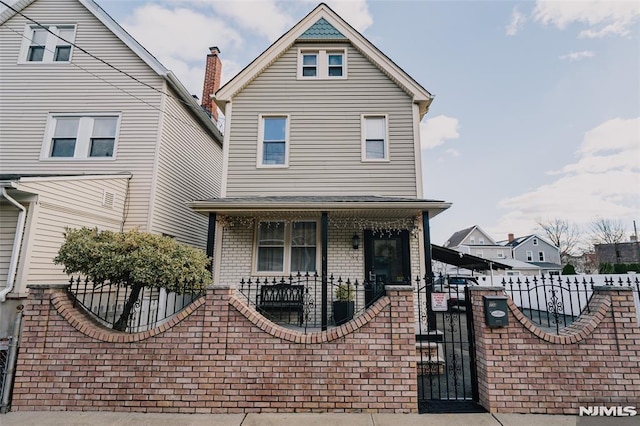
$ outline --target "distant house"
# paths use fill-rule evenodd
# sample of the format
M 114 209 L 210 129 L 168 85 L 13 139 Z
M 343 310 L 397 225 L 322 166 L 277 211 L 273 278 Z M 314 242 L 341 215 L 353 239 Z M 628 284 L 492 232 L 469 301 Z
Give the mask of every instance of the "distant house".
M 186 203 L 194 199 L 218 196 L 220 192 L 222 165 L 222 137 L 210 116 L 175 77 L 92 0 L 22 0 L 0 14 L 0 179 L 0 320 L 2 337 L 12 322 L 7 319 L 26 295 L 28 285 L 63 283 L 69 279 L 52 261 L 62 241 L 65 227 L 85 226 L 113 230 L 139 229 L 171 236 L 182 242 L 205 249 L 208 220 L 189 209 Z
M 511 258 L 535 266 L 539 269 L 538 273 L 553 274 L 558 274 L 562 269 L 559 248 L 542 238 L 536 235 L 530 235 L 513 239 L 511 233 L 509 239 L 499 243 L 511 249 Z
M 445 242 L 444 247 L 487 259 L 495 260 L 513 268 L 506 273 L 512 275 L 532 275 L 544 273 L 558 273 L 562 270 L 559 249 L 544 239 L 536 235 L 531 235 L 515 238 L 511 233 L 506 241 L 497 241 L 476 225 L 456 232 Z
M 197 200 L 191 208 L 216 220 L 215 283 L 237 286 L 249 280 L 278 280 L 298 273 L 340 277 L 354 281 L 375 281 L 377 285 L 408 284 L 431 267 L 429 250 L 425 251 L 425 241 L 429 241 L 429 219 L 450 207 L 447 202 L 423 198 L 419 124 L 432 102 L 432 95 L 326 5 L 320 4 L 215 94 L 216 103 L 224 112 L 226 121 L 223 186 L 220 197 Z
M 594 246 L 596 259 L 598 264 L 606 263 L 615 264 L 640 264 L 640 242 L 632 240 L 631 241 L 625 242 L 605 244 L 595 244 Z

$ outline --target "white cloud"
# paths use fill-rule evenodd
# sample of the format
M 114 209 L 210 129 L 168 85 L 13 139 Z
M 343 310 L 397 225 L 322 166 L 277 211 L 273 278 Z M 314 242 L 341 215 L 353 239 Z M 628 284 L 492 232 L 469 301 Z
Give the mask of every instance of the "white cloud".
M 373 24 L 373 18 L 369 11 L 366 0 L 331 0 L 326 2 L 332 9 L 359 32 L 363 32 Z
M 258 1 L 245 1 L 213 2 L 216 13 L 226 16 L 234 20 L 237 24 L 250 31 L 265 37 L 270 41 L 274 41 L 287 31 L 295 23 L 293 18 L 289 13 L 282 9 L 280 4 L 274 0 L 262 0 Z
M 564 29 L 570 24 L 579 23 L 589 27 L 579 33 L 579 37 L 592 38 L 603 37 L 609 35 L 627 36 L 640 15 L 640 2 L 632 1 L 588 0 L 571 1 L 545 0 L 538 0 L 532 15 L 534 20 L 545 25 L 554 25 L 560 29 Z
M 132 15 L 123 20 L 121 24 L 131 35 L 155 56 L 167 68 L 174 72 L 191 93 L 201 96 L 206 56 L 209 52 L 209 47 L 215 45 L 219 46 L 222 53 L 227 49 L 231 50 L 239 48 L 243 42 L 241 35 L 235 30 L 227 25 L 223 19 L 209 16 L 187 8 L 178 8 L 172 9 L 154 4 L 147 4 L 135 9 Z M 223 62 L 223 74 L 225 71 L 225 65 Z M 167 28 L 174 29 L 169 32 Z
M 506 34 L 512 36 L 517 34 L 524 24 L 527 18 L 519 11 L 517 7 L 514 7 L 512 13 L 511 21 L 506 28 Z
M 567 54 L 559 56 L 559 59 L 564 60 L 568 60 L 571 62 L 587 58 L 595 57 L 595 53 L 591 51 L 580 51 L 578 52 L 571 52 Z
M 458 134 L 459 124 L 458 119 L 444 115 L 441 115 L 431 118 L 420 124 L 421 140 L 421 147 L 424 149 L 431 149 L 441 145 L 448 139 L 455 139 L 459 138 L 459 132 Z
M 625 221 L 631 221 L 640 209 L 640 117 L 626 120 L 618 118 L 610 120 L 587 132 L 577 152 L 578 158 L 576 162 L 567 165 L 559 171 L 554 172 L 558 177 L 555 181 L 519 195 L 500 201 L 499 206 L 510 211 L 499 219 L 499 233 L 511 232 L 522 233 L 531 232 L 537 217 L 566 218 L 579 225 L 586 225 L 597 216 Z
M 448 149 L 444 152 L 452 156 L 456 157 L 460 156 L 460 154 L 459 150 L 455 149 Z

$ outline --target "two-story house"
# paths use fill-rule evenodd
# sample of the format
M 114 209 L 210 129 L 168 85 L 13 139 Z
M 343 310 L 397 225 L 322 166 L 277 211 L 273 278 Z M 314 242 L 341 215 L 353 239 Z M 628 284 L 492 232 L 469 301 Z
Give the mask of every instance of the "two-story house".
M 512 257 L 515 260 L 528 263 L 538 268 L 538 273 L 551 274 L 558 274 L 562 271 L 560 252 L 559 248 L 554 245 L 543 238 L 534 234 L 516 238 L 510 233 L 507 240 L 499 243 L 511 249 Z
M 325 4 L 320 4 L 219 90 L 215 94 L 215 101 L 225 114 L 223 177 L 221 196 L 192 202 L 191 208 L 214 219 L 217 227 L 209 233 L 215 240 L 214 283 L 236 285 L 250 279 L 276 279 L 300 272 L 385 284 L 407 284 L 430 268 L 429 219 L 448 208 L 449 203 L 424 198 L 422 181 L 419 124 L 432 102 L 432 95 Z
M 451 235 L 445 243 L 444 247 L 464 253 L 469 254 L 489 260 L 494 260 L 511 267 L 506 273 L 510 275 L 535 275 L 543 273 L 559 273 L 562 268 L 560 261 L 559 249 L 541 237 L 534 235 L 515 238 L 513 234 L 509 234 L 507 241 L 496 241 L 487 233 L 478 226 L 474 225 L 456 232 Z
M 139 229 L 174 237 L 178 240 L 205 249 L 208 220 L 187 207 L 189 200 L 219 196 L 222 167 L 222 137 L 211 118 L 171 72 L 137 42 L 92 0 L 21 0 L 0 15 L 0 271 L 0 338 L 11 324 L 9 318 L 26 293 L 28 285 L 63 283 L 69 279 L 52 260 L 61 244 L 65 227 L 85 226 L 113 230 Z

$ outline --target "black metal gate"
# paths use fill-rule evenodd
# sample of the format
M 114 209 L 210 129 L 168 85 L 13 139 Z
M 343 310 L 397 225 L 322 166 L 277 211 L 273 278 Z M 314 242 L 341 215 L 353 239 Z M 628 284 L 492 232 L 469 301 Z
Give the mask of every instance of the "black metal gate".
M 457 282 L 439 276 L 440 281 L 425 283 L 421 280 L 417 282 L 416 299 L 418 309 L 416 335 L 419 411 L 423 413 L 464 412 L 481 412 L 486 411 L 477 404 L 478 398 L 473 329 L 471 310 L 471 300 L 466 281 L 462 279 Z

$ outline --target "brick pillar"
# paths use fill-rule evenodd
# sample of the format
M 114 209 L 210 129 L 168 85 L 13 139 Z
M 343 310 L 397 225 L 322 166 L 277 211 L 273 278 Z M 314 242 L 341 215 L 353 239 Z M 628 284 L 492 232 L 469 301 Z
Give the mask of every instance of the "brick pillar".
M 518 413 L 532 413 L 578 415 L 580 406 L 640 406 L 640 373 L 637 366 L 640 355 L 640 328 L 636 314 L 632 287 L 603 286 L 595 288 L 587 309 L 570 325 L 564 328 L 559 335 L 537 326 L 521 313 L 512 300 L 508 299 L 508 325 L 500 328 L 488 328 L 485 324 L 483 296 L 503 295 L 503 287 L 477 287 L 471 288 L 479 395 L 479 403 L 491 412 Z
M 418 404 L 417 393 L 417 375 L 415 355 L 415 323 L 413 293 L 413 287 L 409 285 L 389 285 L 384 288 L 390 300 L 391 332 L 391 352 L 395 360 L 394 366 L 400 368 L 401 373 L 395 378 L 401 381 L 402 389 L 402 409 L 397 412 L 408 412 L 417 413 Z

